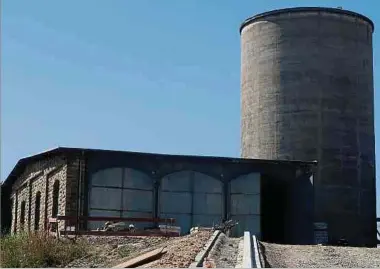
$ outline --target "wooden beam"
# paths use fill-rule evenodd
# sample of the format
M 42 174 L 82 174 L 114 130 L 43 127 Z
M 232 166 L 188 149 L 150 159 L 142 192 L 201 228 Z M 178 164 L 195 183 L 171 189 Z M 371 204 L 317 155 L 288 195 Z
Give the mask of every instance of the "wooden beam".
M 152 261 L 156 260 L 168 251 L 163 247 L 161 248 L 157 249 L 141 255 L 137 257 L 125 262 L 120 264 L 113 267 L 111 268 L 134 268 L 141 265 L 145 264 Z

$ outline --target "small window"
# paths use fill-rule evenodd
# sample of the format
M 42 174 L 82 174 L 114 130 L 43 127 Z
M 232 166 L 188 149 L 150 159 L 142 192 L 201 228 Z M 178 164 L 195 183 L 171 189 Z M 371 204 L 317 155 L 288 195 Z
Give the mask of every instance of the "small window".
M 53 188 L 53 192 L 52 199 L 53 197 L 52 213 L 52 217 L 57 217 L 58 213 L 58 209 L 59 195 L 59 189 L 60 185 L 58 180 L 54 182 Z
M 37 192 L 36 194 L 35 203 L 35 217 L 34 228 L 36 231 L 39 230 L 40 216 L 40 208 L 41 196 L 41 192 Z

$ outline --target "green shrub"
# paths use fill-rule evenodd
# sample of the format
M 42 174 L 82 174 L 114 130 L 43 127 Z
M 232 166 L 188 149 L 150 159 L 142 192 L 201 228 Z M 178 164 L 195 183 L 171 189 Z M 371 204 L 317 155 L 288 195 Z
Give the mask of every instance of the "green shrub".
M 88 250 L 88 245 L 83 241 L 71 242 L 73 241 L 60 240 L 50 237 L 45 234 L 40 232 L 34 233 L 17 233 L 19 234 L 5 236 L 1 238 L 1 252 L 0 250 L 1 267 L 56 267 L 63 266 L 75 259 L 84 256 Z

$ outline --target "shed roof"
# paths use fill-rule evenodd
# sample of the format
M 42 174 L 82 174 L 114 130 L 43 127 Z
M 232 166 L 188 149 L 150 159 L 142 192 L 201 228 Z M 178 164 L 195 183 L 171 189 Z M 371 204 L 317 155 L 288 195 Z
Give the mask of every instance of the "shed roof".
M 57 147 L 33 155 L 22 158 L 17 162 L 15 166 L 10 173 L 1 186 L 7 187 L 6 186 L 12 185 L 17 178 L 24 170 L 27 165 L 33 162 L 45 159 L 45 158 L 54 156 L 62 154 L 79 154 L 83 152 L 86 153 L 95 153 L 110 152 L 122 154 L 129 154 L 144 155 L 160 157 L 168 157 L 183 158 L 196 160 L 218 160 L 227 162 L 244 163 L 272 163 L 295 164 L 301 164 L 316 165 L 317 161 L 284 160 L 251 159 L 245 158 L 223 157 L 212 156 L 192 155 L 183 155 L 169 154 L 155 153 L 137 152 L 131 151 L 109 150 L 101 149 L 81 148 L 61 147 Z

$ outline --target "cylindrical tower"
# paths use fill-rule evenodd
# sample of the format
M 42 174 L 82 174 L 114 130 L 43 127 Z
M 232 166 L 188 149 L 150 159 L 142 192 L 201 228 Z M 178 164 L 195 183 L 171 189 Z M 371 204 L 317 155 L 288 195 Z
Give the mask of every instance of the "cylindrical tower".
M 308 8 L 293 8 L 271 11 L 254 16 L 244 21 L 240 29 L 241 40 L 241 137 L 242 157 L 267 159 L 318 160 L 318 171 L 314 180 L 315 196 L 315 221 L 328 222 L 329 237 L 333 240 L 344 236 L 352 245 L 374 245 L 376 237 L 376 203 L 375 170 L 373 55 L 372 46 L 373 22 L 366 17 L 353 12 L 332 8 Z

